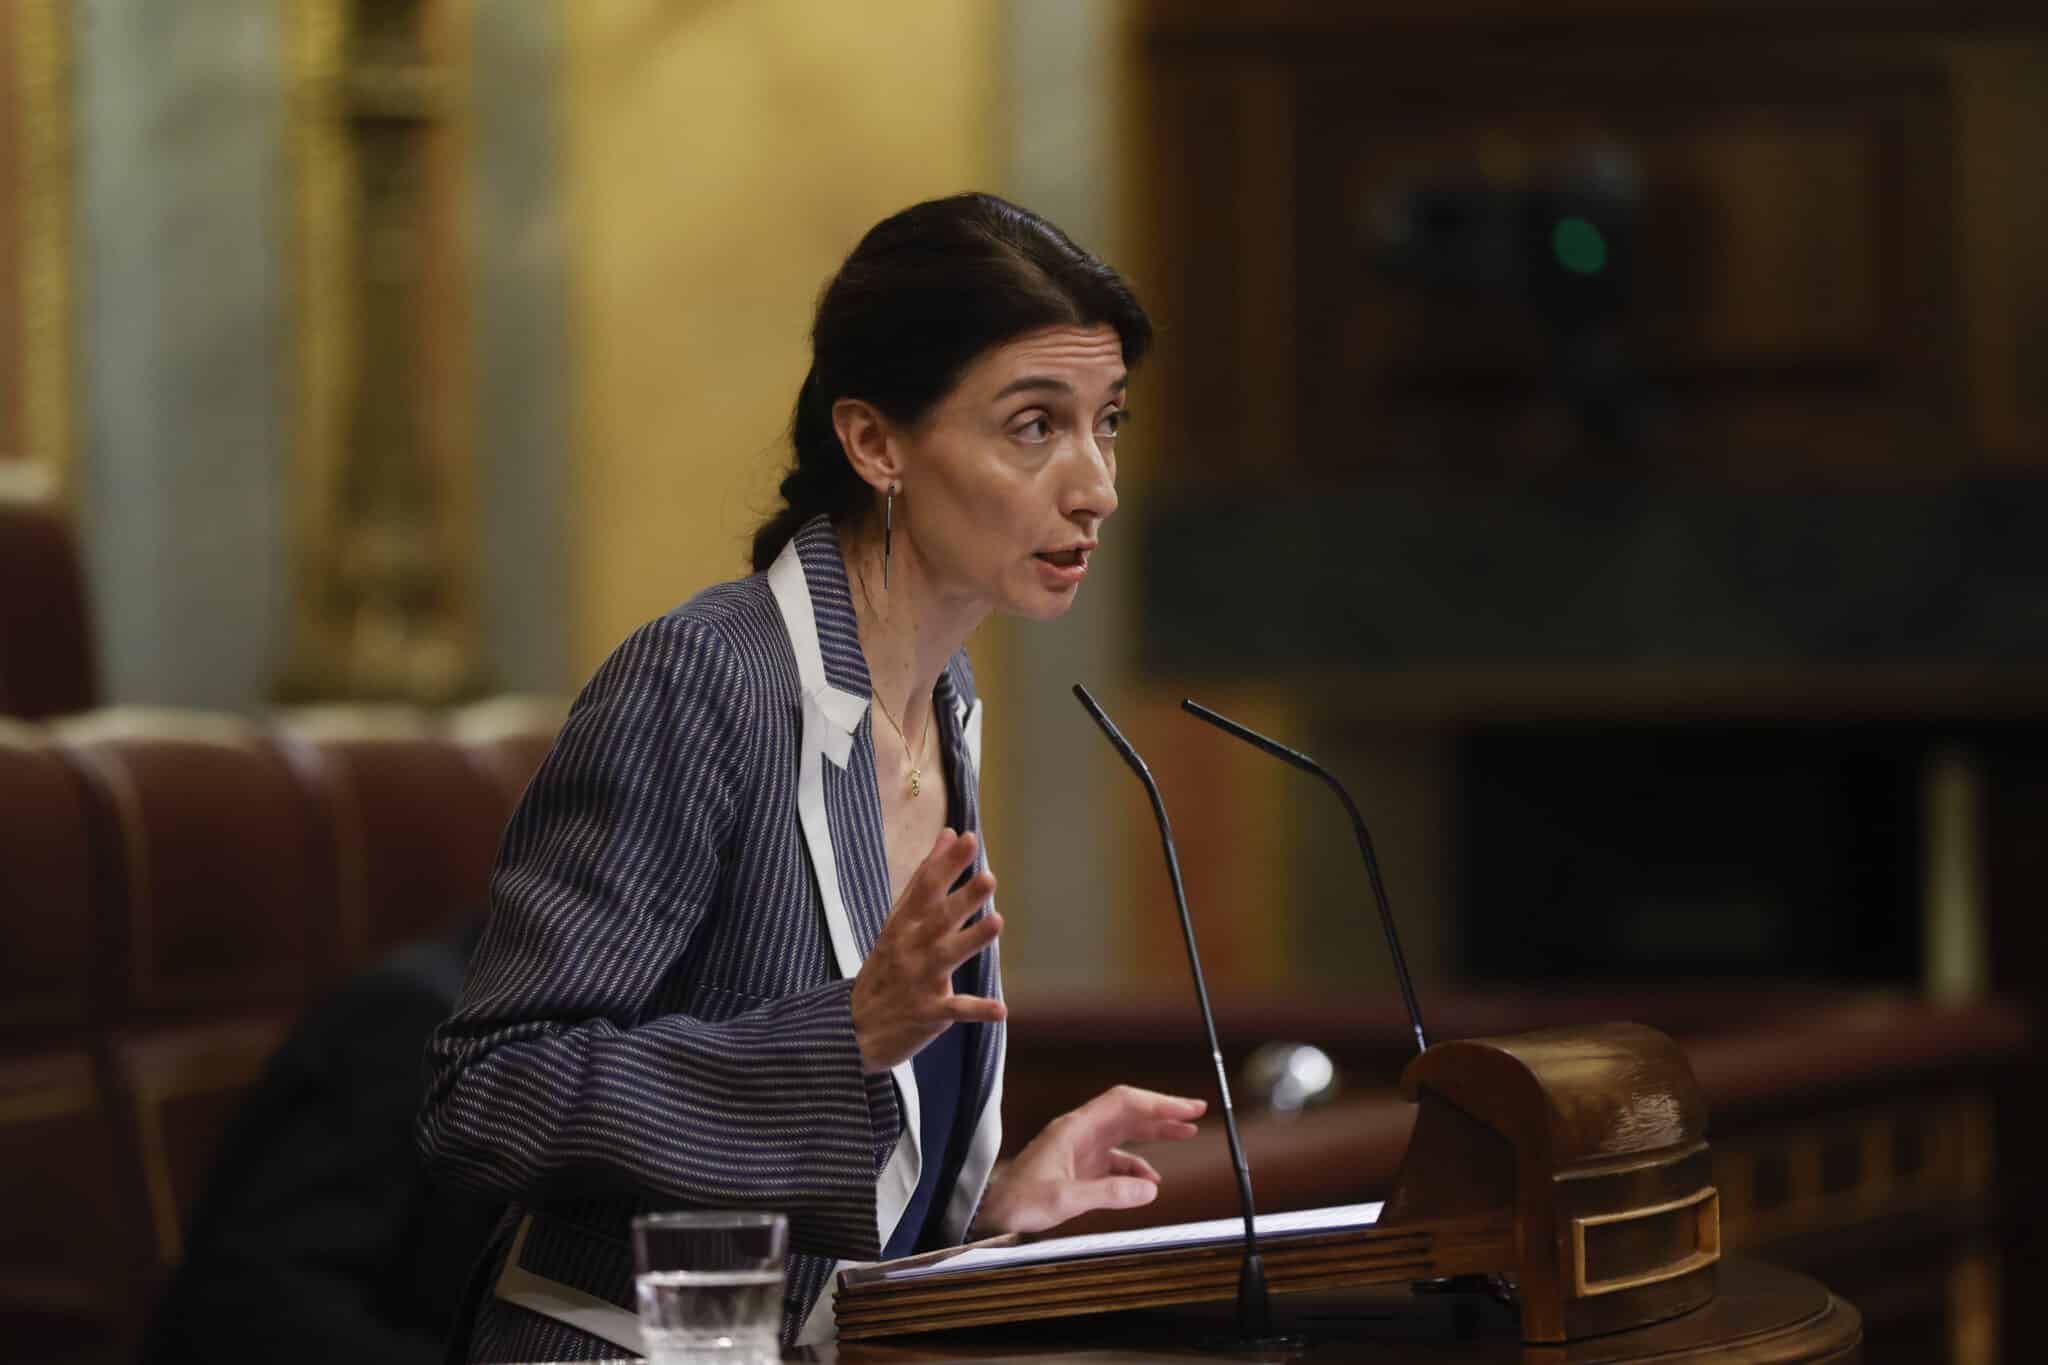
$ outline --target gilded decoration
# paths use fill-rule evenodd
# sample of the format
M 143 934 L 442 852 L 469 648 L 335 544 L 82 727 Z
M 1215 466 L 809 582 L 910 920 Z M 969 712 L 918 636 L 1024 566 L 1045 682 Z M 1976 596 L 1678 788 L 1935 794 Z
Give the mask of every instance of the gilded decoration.
M 291 699 L 366 697 L 438 703 L 476 693 L 482 684 L 472 579 L 476 537 L 463 347 L 466 255 L 460 241 L 462 118 L 458 6 L 428 0 L 295 0 L 290 28 L 291 134 L 298 365 L 294 377 L 296 595 L 292 663 L 282 691 Z
M 75 483 L 72 363 L 72 177 L 70 5 L 67 0 L 10 0 L 14 149 L 19 331 L 13 342 L 20 401 L 19 455 L 43 467 L 60 489 L 69 492 Z

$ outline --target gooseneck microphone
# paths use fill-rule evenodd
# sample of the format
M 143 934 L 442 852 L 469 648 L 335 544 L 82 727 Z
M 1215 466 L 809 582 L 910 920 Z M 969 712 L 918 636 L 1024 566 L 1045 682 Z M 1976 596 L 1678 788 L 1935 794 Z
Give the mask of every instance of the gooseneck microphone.
M 1182 708 L 1190 714 L 1323 781 L 1337 794 L 1349 815 L 1369 879 L 1400 988 L 1410 1019 L 1419 1052 L 1428 1048 L 1424 1027 L 1411 979 L 1399 941 L 1372 840 L 1359 809 L 1339 779 L 1312 759 L 1191 700 L 1183 699 Z
M 1190 714 L 1321 780 L 1335 792 L 1349 814 L 1376 903 L 1384 933 L 1419 1051 L 1428 1049 L 1424 1026 L 1392 914 L 1371 837 L 1357 805 L 1339 779 L 1313 759 L 1187 698 L 1181 707 Z M 1461 1293 L 1482 1292 L 1504 1304 L 1515 1306 L 1519 1299 L 1513 1283 L 1498 1274 L 1472 1274 L 1416 1282 L 1416 1290 L 1435 1293 Z
M 1233 1161 L 1245 1230 L 1245 1251 L 1240 1273 L 1236 1302 L 1238 1331 L 1245 1344 L 1269 1347 L 1290 1344 L 1291 1340 L 1273 1335 L 1270 1301 L 1262 1259 L 1258 1252 L 1254 1204 L 1249 1172 L 1236 1123 L 1226 1074 L 1169 822 L 1161 794 L 1145 763 L 1084 687 L 1076 683 L 1073 692 L 1145 787 L 1158 825 L 1169 876 L 1178 911 L 1199 1008 L 1216 1071 L 1229 1150 Z

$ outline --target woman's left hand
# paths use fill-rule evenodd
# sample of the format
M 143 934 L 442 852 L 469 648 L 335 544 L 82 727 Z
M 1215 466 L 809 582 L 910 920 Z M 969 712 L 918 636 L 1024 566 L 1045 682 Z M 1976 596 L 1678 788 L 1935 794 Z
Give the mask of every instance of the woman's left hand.
M 992 1181 L 975 1220 L 974 1235 L 1041 1232 L 1091 1210 L 1133 1208 L 1153 1201 L 1161 1176 L 1148 1161 L 1122 1149 L 1124 1143 L 1189 1139 L 1198 1132 L 1193 1121 L 1205 1112 L 1207 1102 L 1118 1085 L 1048 1124 Z

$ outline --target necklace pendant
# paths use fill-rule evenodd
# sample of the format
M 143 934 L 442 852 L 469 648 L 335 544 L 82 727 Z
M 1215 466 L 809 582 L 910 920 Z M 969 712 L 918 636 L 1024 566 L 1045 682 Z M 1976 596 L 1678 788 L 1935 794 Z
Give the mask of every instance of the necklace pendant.
M 913 768 L 910 773 L 909 778 L 910 795 L 915 798 L 921 794 L 921 769 Z

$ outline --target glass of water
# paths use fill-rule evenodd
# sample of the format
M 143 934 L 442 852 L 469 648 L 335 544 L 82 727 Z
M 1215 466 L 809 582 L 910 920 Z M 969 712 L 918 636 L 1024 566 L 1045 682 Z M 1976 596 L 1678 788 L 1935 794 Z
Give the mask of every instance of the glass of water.
M 648 1213 L 632 1221 L 639 1317 L 648 1360 L 654 1365 L 693 1365 L 697 1362 L 744 1365 L 779 1362 L 788 1223 L 782 1214 L 739 1211 Z

